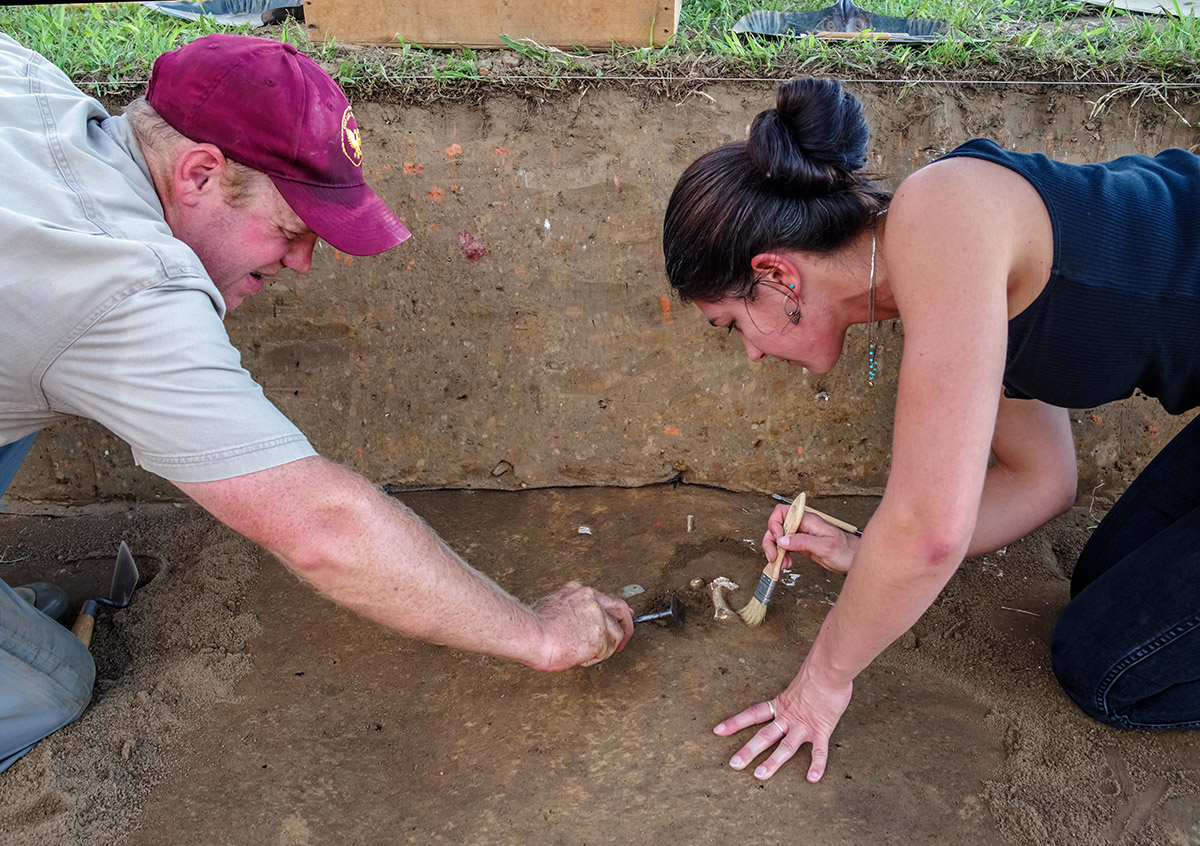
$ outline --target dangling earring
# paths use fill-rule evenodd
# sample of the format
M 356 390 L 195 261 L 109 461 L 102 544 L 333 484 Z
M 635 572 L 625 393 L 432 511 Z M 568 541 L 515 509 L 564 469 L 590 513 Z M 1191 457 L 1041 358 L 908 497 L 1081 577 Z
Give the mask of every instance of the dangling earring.
M 795 309 L 789 308 L 785 310 L 785 314 L 793 325 L 797 325 L 800 321 L 802 317 L 801 310 L 797 301 Z

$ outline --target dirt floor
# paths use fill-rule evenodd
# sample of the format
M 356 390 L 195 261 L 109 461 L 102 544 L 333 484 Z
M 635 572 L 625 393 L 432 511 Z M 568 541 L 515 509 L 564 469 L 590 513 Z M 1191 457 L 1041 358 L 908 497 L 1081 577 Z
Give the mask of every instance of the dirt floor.
M 1066 573 L 1107 502 L 1081 507 L 1000 554 L 969 560 L 925 618 L 860 677 L 823 782 L 809 786 L 802 765 L 791 764 L 765 785 L 725 764 L 747 735 L 718 739 L 710 728 L 726 716 L 778 692 L 791 677 L 840 587 L 840 578 L 808 565 L 783 582 L 762 628 L 713 620 L 710 596 L 689 583 L 725 575 L 742 585 L 736 604 L 746 601 L 763 563 L 759 543 L 772 500 L 691 486 L 626 489 L 585 488 L 520 492 L 424 492 L 403 497 L 464 555 L 522 598 L 534 599 L 573 577 L 617 594 L 632 584 L 645 588 L 629 600 L 637 613 L 664 607 L 674 591 L 690 613 L 684 629 L 644 623 L 624 653 L 598 666 L 552 675 L 412 641 L 365 622 L 313 595 L 279 565 L 193 508 L 168 505 L 110 506 L 0 516 L 0 577 L 13 582 L 50 578 L 69 586 L 75 600 L 106 588 L 116 547 L 126 538 L 146 576 L 126 611 L 101 612 L 94 644 L 99 679 L 93 704 L 80 721 L 43 742 L 0 778 L 0 835 L 6 843 L 248 844 L 403 843 L 490 844 L 703 843 L 750 838 L 769 844 L 796 837 L 820 844 L 1200 844 L 1200 733 L 1117 732 L 1089 721 L 1059 692 L 1047 664 L 1048 633 L 1067 595 Z M 814 506 L 861 525 L 876 504 L 871 498 L 814 498 Z

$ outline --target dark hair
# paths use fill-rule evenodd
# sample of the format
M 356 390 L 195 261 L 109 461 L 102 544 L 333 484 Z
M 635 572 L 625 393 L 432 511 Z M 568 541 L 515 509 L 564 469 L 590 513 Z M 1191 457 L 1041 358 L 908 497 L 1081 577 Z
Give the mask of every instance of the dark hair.
M 699 157 L 680 177 L 669 201 L 663 227 L 663 246 L 669 282 L 683 301 L 714 301 L 727 297 L 752 297 L 756 280 L 750 262 L 756 254 L 777 249 L 828 253 L 844 246 L 865 229 L 889 201 L 892 194 L 858 171 L 865 165 L 869 132 L 860 103 L 835 80 L 805 78 L 785 82 L 777 91 L 776 108 L 763 111 L 755 117 L 747 141 L 726 144 Z

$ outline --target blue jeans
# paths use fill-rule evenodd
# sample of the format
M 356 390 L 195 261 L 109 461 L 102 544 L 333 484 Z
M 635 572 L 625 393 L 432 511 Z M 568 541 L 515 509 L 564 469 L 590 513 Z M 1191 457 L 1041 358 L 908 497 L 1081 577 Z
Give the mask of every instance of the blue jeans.
M 1062 686 L 1079 707 L 1095 719 L 1122 728 L 1200 728 L 1200 420 L 1198 416 L 1162 450 L 1126 491 L 1096 529 L 1081 554 L 1072 577 L 1070 601 L 1054 628 L 1051 644 L 1052 666 Z
M 19 597 L 0 580 L 0 773 L 30 750 L 36 742 L 80 716 L 90 700 L 95 676 L 95 665 L 89 651 L 72 633 Z M 34 435 L 0 447 L 0 496 L 4 493 L 32 444 Z
M 36 432 L 17 441 L 0 446 L 0 497 L 2 497 L 24 460 L 36 437 Z

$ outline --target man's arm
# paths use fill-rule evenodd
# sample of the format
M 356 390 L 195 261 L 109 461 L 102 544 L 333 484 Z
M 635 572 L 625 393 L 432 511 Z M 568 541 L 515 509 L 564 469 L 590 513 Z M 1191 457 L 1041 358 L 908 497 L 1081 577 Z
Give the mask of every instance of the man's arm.
M 558 670 L 603 659 L 624 647 L 633 630 L 631 610 L 623 602 L 572 582 L 529 608 L 460 558 L 412 511 L 381 493 L 368 481 L 318 456 L 222 481 L 176 484 L 181 490 L 225 524 L 272 552 L 300 577 L 334 601 L 370 619 L 411 636 L 448 646 L 507 658 L 541 670 Z

